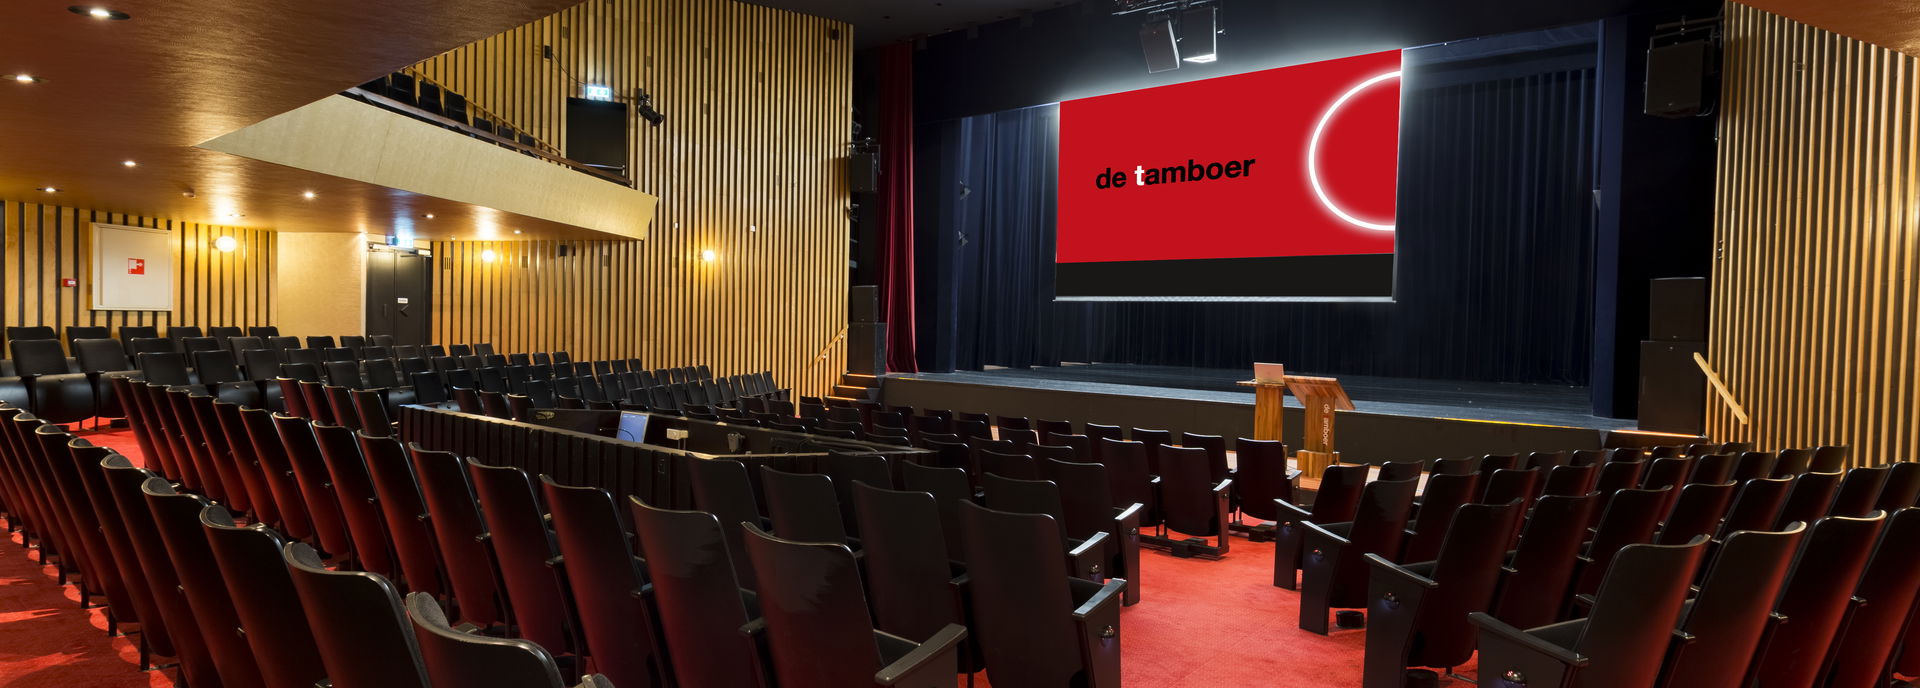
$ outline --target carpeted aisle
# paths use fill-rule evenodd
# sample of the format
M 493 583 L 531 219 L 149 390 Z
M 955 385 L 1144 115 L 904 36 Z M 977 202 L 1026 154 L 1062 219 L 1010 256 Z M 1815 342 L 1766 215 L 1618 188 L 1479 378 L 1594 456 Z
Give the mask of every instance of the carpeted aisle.
M 1229 555 L 1221 560 L 1180 559 L 1153 551 L 1142 552 L 1143 602 L 1122 612 L 1123 681 L 1126 686 L 1220 688 L 1249 686 L 1298 687 L 1339 687 L 1360 685 L 1365 631 L 1336 629 L 1327 637 L 1297 629 L 1297 593 L 1271 587 L 1272 545 L 1233 538 Z M 78 610 L 75 589 L 56 586 L 52 570 L 36 565 L 16 541 L 0 544 L 0 688 L 39 686 L 86 686 L 90 688 L 143 688 L 172 685 L 169 672 L 137 672 L 137 647 L 131 639 L 105 637 L 105 618 L 101 610 Z M 139 447 L 128 430 L 80 433 L 94 443 L 115 448 L 140 463 Z M 990 685 L 990 677 L 979 677 L 976 685 Z M 1471 663 L 1462 672 L 1473 676 Z

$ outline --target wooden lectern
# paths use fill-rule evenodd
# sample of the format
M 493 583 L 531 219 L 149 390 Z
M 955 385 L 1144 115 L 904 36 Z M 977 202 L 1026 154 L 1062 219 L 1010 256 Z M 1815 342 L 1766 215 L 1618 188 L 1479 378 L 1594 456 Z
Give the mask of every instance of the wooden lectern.
M 1295 453 L 1296 464 L 1307 478 L 1319 479 L 1328 465 L 1338 462 L 1338 452 L 1334 450 L 1334 411 L 1351 411 L 1356 408 L 1336 378 L 1285 375 L 1283 367 L 1278 364 L 1255 364 L 1255 380 L 1243 381 L 1237 384 L 1256 387 L 1255 440 L 1282 440 L 1284 397 L 1288 392 L 1300 399 L 1306 411 L 1305 446 Z

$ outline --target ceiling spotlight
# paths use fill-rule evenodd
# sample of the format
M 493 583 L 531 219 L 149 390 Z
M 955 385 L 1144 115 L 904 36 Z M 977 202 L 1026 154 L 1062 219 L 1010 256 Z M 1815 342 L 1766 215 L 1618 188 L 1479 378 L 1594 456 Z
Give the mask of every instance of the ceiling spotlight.
M 124 160 L 122 165 L 129 168 L 136 167 L 138 163 L 133 160 Z
M 45 186 L 43 187 L 38 187 L 36 190 L 46 193 L 58 193 L 60 189 L 50 186 Z
M 428 213 L 423 216 L 427 219 L 434 219 L 435 215 L 431 213 Z
M 231 252 L 237 249 L 238 243 L 234 237 L 230 236 L 220 236 L 215 240 L 214 245 L 216 249 L 222 252 Z
M 244 217 L 243 213 L 235 212 L 229 212 L 223 216 L 229 219 L 238 219 Z
M 2 78 L 23 84 L 41 83 L 45 81 L 44 78 L 26 74 L 10 74 L 0 78 Z
M 305 191 L 302 195 L 304 199 L 311 200 L 316 198 L 317 194 L 310 190 L 309 191 Z
M 522 230 L 515 229 L 514 231 L 513 229 L 513 234 L 518 235 L 522 234 Z
M 69 12 L 98 19 L 118 21 L 129 19 L 130 15 L 126 13 L 102 7 L 68 6 Z

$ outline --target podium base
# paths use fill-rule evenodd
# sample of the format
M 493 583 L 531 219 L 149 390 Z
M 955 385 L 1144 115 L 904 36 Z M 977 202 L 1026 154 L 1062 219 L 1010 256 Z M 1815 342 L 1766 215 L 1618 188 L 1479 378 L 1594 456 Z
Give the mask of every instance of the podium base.
M 1328 466 L 1339 462 L 1339 452 L 1322 452 L 1302 450 L 1295 453 L 1297 468 L 1302 471 L 1303 477 L 1319 480 Z

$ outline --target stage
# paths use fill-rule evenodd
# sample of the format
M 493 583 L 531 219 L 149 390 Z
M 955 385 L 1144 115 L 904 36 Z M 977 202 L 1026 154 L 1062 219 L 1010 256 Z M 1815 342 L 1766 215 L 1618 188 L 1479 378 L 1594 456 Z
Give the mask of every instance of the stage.
M 1585 387 L 1464 382 L 1337 375 L 1354 402 L 1355 410 L 1336 415 L 1335 444 L 1346 462 L 1375 462 L 1510 452 L 1686 442 L 1682 436 L 1636 432 L 1634 420 L 1593 417 Z M 1251 371 L 1123 364 L 1088 364 L 1019 369 L 888 375 L 882 387 L 884 403 L 1074 421 L 1241 437 L 1253 434 L 1254 393 L 1234 383 L 1251 377 Z M 1304 413 L 1296 399 L 1288 397 L 1285 436 L 1290 447 L 1299 448 Z

